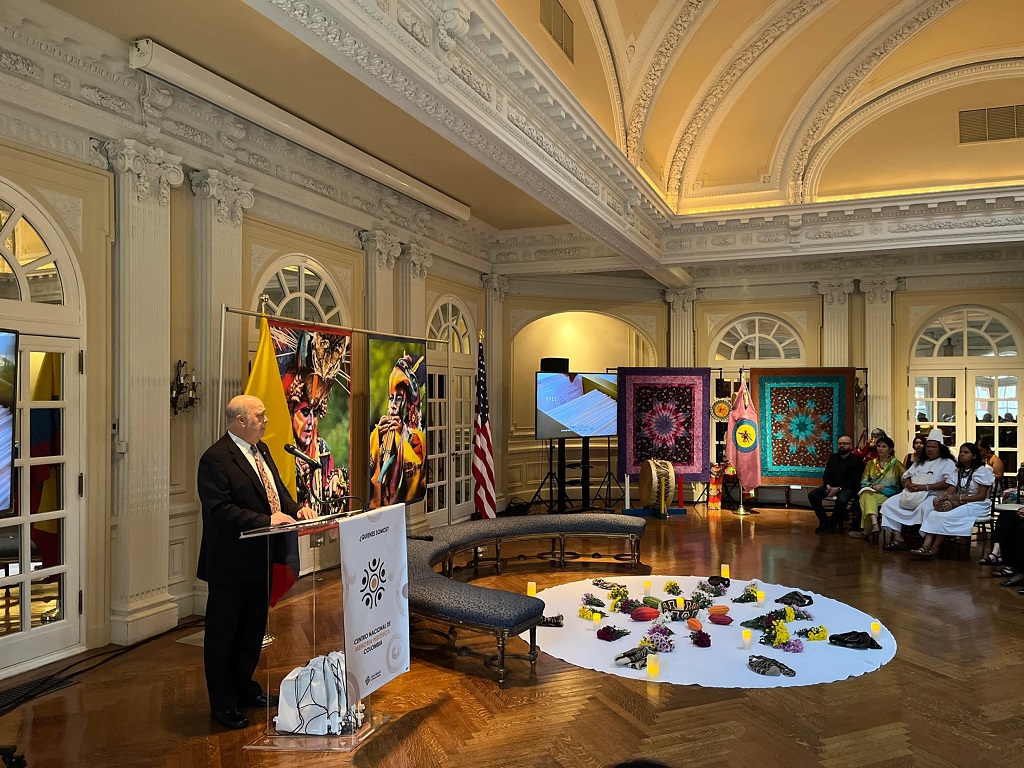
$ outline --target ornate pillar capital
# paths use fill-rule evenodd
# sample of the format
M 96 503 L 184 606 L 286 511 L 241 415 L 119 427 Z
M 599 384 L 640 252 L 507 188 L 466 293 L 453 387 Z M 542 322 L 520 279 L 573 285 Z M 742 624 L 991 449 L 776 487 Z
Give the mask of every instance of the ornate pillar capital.
M 179 186 L 184 180 L 184 173 L 181 164 L 181 157 L 168 153 L 162 149 L 143 144 L 133 139 L 107 141 L 103 146 L 103 151 L 113 169 L 119 173 L 132 175 L 134 179 L 134 190 L 138 201 L 142 202 L 151 194 L 153 179 L 157 181 L 159 205 L 168 205 L 170 197 L 170 188 Z
M 905 279 L 901 277 L 882 277 L 861 278 L 859 281 L 860 290 L 865 296 L 866 301 L 870 304 L 877 302 L 884 304 L 889 302 L 891 294 L 903 287 Z
M 848 295 L 852 293 L 854 289 L 853 280 L 843 278 L 824 281 L 814 282 L 812 284 L 818 294 L 824 296 L 826 304 L 846 304 Z
M 410 263 L 413 277 L 422 279 L 426 278 L 428 270 L 432 265 L 432 256 L 428 249 L 421 245 L 413 243 L 401 245 L 400 258 Z
M 381 268 L 389 270 L 393 269 L 397 260 L 401 254 L 402 245 L 395 236 L 387 231 L 378 229 L 379 230 L 364 230 L 359 232 L 359 239 L 367 258 Z
M 241 226 L 244 210 L 252 207 L 254 200 L 251 183 L 245 182 L 235 176 L 216 170 L 191 171 L 189 176 L 192 189 L 197 197 L 216 201 L 216 222 L 223 223 L 229 219 L 236 226 Z
M 670 305 L 673 312 L 686 311 L 691 308 L 692 302 L 702 297 L 703 293 L 703 289 L 695 288 L 683 288 L 681 289 L 666 289 L 663 293 L 664 300 Z
M 499 302 L 503 301 L 509 289 L 509 281 L 507 277 L 503 275 L 488 274 L 481 276 L 481 282 L 491 300 Z

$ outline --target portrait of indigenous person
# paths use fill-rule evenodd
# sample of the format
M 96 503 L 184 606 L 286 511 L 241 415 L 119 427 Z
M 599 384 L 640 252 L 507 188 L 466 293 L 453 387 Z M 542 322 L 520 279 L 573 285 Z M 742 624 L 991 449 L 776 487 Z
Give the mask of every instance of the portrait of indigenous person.
M 371 408 L 370 423 L 374 424 L 369 439 L 369 468 L 371 491 L 368 507 L 372 509 L 396 503 L 413 503 L 424 497 L 426 488 L 426 440 L 422 401 L 426 394 L 424 345 L 370 337 L 370 378 Z M 386 403 L 381 397 L 386 388 Z M 399 352 L 397 358 L 393 356 L 396 348 Z M 406 351 L 418 347 L 416 352 Z
M 301 458 L 294 460 L 297 502 L 308 505 L 319 515 L 342 511 L 346 508 L 334 501 L 349 494 L 351 335 L 347 332 L 324 328 L 316 328 L 274 320 L 270 324 L 279 369 L 292 423 L 292 436 L 297 449 L 317 462 L 316 470 Z

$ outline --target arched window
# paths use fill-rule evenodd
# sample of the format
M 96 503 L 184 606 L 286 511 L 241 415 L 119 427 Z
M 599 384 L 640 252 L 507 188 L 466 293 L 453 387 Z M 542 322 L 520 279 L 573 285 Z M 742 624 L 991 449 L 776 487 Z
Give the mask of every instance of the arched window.
M 294 319 L 331 325 L 344 325 L 344 320 L 336 293 L 328 283 L 326 276 L 313 266 L 307 263 L 285 265 L 272 274 L 260 292 L 269 296 L 267 308 L 270 313 Z
M 723 332 L 714 347 L 716 361 L 767 361 L 800 361 L 803 357 L 803 350 L 798 336 L 792 328 L 780 319 L 766 316 L 750 316 L 737 321 Z
M 25 215 L 12 204 L 0 198 L 0 299 L 25 300 L 34 303 L 64 305 L 64 292 L 57 262 L 40 234 Z
M 446 301 L 438 307 L 431 320 L 428 333 L 428 339 L 449 339 L 450 351 L 453 356 L 461 354 L 473 354 L 474 350 L 468 322 L 464 312 L 459 305 L 451 301 Z M 429 349 L 444 352 L 445 345 L 430 341 Z
M 1017 344 L 1011 332 L 1003 321 L 984 308 L 975 307 L 951 311 L 934 320 L 918 337 L 914 349 L 914 358 L 985 357 L 1017 357 Z

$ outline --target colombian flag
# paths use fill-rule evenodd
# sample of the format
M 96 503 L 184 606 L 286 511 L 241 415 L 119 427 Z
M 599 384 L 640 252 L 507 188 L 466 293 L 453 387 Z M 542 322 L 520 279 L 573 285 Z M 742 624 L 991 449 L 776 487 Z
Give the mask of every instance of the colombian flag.
M 263 440 L 268 447 L 283 482 L 294 500 L 296 493 L 295 461 L 283 448 L 293 440 L 292 423 L 267 319 L 263 316 L 260 321 L 260 337 L 257 352 L 244 394 L 258 397 L 264 404 L 268 420 Z M 297 533 L 292 532 L 283 534 L 283 562 L 274 562 L 270 601 L 274 606 L 295 582 L 298 576 L 299 569 Z

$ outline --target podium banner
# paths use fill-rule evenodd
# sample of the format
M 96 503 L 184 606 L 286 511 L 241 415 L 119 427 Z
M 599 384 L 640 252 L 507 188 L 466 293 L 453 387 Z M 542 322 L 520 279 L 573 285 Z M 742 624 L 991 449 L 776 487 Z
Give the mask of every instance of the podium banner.
M 410 668 L 410 652 L 405 504 L 396 504 L 342 519 L 339 524 L 346 664 L 347 694 L 350 705 L 372 693 Z

